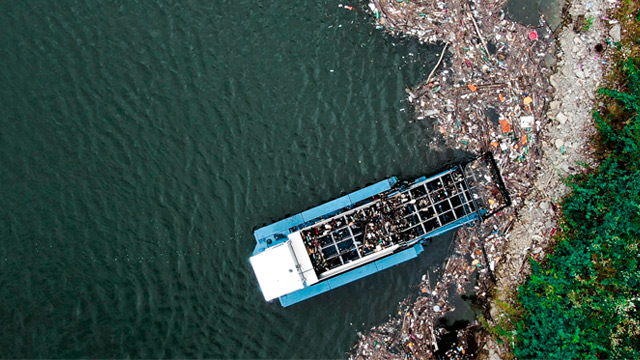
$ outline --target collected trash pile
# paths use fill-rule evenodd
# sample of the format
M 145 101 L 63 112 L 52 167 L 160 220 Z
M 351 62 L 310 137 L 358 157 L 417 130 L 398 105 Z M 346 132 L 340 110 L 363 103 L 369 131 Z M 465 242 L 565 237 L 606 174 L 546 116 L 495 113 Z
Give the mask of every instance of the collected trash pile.
M 545 115 L 552 90 L 548 78 L 555 60 L 552 33 L 541 16 L 541 28 L 533 29 L 506 19 L 501 9 L 507 0 L 464 1 L 460 0 L 417 0 L 404 2 L 395 0 L 373 0 L 368 6 L 375 16 L 377 24 L 395 35 L 414 36 L 426 43 L 445 43 L 440 59 L 424 83 L 408 91 L 410 102 L 414 103 L 417 120 L 431 119 L 447 146 L 478 153 L 492 151 L 516 209 L 523 204 L 523 200 L 532 187 L 540 160 L 540 133 L 547 121 Z M 501 251 L 514 220 L 513 210 L 507 209 L 484 221 L 484 226 L 460 229 L 454 241 L 455 248 L 434 288 L 424 280 L 421 285 L 421 293 L 412 305 L 408 300 L 400 304 L 400 317 L 373 329 L 366 336 L 362 336 L 354 351 L 353 358 L 432 358 L 438 349 L 437 339 L 445 330 L 437 327 L 437 320 L 452 309 L 448 304 L 449 290 L 453 284 L 460 293 L 476 271 L 479 276 L 474 290 L 479 299 L 485 298 L 494 278 L 493 271 L 501 260 Z M 445 354 L 449 358 L 464 357 L 464 336 L 459 336 L 460 343 Z
M 411 234 L 401 232 L 405 228 L 410 227 L 411 223 L 404 214 L 406 210 L 406 203 L 410 202 L 407 195 L 403 194 L 399 196 L 389 197 L 384 196 L 368 207 L 360 208 L 318 224 L 301 232 L 302 237 L 313 264 L 314 270 L 319 274 L 389 247 L 397 243 L 406 242 L 412 238 Z

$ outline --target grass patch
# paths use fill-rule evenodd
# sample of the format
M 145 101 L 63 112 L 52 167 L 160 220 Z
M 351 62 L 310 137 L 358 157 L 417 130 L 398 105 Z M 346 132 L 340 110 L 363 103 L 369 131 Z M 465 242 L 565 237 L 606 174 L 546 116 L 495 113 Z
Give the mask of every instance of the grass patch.
M 582 26 L 582 31 L 585 32 L 589 30 L 593 26 L 594 18 L 592 15 L 588 16 L 584 19 L 584 22 Z
M 515 342 L 516 326 L 521 320 L 523 315 L 524 310 L 521 304 L 517 303 L 513 304 L 497 299 L 496 300 L 496 308 L 500 313 L 491 324 L 483 317 L 480 318 L 480 322 L 490 335 L 499 344 L 506 344 L 511 348 Z M 514 295 L 507 298 L 514 298 L 517 296 Z
M 627 78 L 621 66 L 627 58 L 640 58 L 640 0 L 622 0 L 620 7 L 614 10 L 611 17 L 620 24 L 623 32 L 620 43 L 611 44 L 615 48 L 608 54 L 613 64 L 607 77 L 607 87 L 621 91 L 629 90 L 625 88 L 626 82 L 619 80 Z

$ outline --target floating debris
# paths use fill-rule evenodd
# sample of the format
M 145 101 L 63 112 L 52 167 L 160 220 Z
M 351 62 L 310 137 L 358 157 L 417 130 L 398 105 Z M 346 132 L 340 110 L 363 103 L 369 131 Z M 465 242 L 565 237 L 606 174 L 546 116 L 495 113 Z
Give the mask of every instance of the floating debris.
M 443 145 L 476 153 L 492 151 L 514 205 L 512 209 L 501 210 L 493 217 L 484 221 L 484 226 L 459 229 L 450 254 L 433 288 L 427 276 L 419 285 L 420 292 L 414 302 L 408 299 L 400 304 L 399 316 L 361 336 L 351 358 L 434 358 L 438 348 L 438 341 L 446 331 L 437 322 L 453 308 L 449 304 L 452 288 L 461 294 L 475 272 L 478 276 L 473 290 L 479 299 L 484 299 L 495 280 L 494 271 L 505 260 L 502 252 L 515 218 L 514 209 L 521 207 L 535 180 L 541 157 L 541 132 L 544 128 L 552 89 L 548 79 L 553 70 L 544 60 L 555 55 L 553 34 L 541 15 L 541 28 L 534 29 L 506 19 L 502 9 L 507 0 L 470 1 L 454 0 L 440 1 L 434 0 L 403 2 L 392 0 L 374 0 L 368 6 L 376 17 L 375 22 L 394 35 L 417 37 L 422 43 L 444 44 L 443 54 L 426 81 L 410 91 L 409 100 L 414 104 L 417 119 L 432 119 L 435 128 L 443 137 L 430 144 L 435 147 Z M 458 332 L 458 345 L 446 350 L 445 357 L 462 358 L 466 352 L 466 337 L 477 324 L 473 323 Z M 535 258 L 545 255 L 541 248 L 531 255 Z M 439 67 L 443 57 L 446 65 Z

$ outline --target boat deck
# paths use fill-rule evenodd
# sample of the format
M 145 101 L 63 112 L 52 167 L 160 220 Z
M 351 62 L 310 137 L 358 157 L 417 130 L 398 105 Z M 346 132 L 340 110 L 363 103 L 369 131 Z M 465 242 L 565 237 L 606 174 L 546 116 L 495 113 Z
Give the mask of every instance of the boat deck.
M 255 230 L 254 235 L 257 243 L 250 260 L 266 301 L 278 298 L 283 306 L 288 306 L 313 297 L 417 257 L 423 251 L 426 240 L 460 227 L 489 217 L 511 204 L 510 198 L 492 155 L 487 153 L 470 161 L 430 177 L 421 177 L 411 182 L 398 183 L 397 178 L 393 177 L 376 183 L 341 197 Z

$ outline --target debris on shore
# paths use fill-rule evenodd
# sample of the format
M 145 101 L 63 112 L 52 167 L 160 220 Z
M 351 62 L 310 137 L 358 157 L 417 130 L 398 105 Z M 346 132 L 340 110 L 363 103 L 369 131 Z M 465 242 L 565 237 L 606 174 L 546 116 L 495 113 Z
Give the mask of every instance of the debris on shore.
M 555 61 L 554 36 L 544 18 L 540 18 L 541 26 L 534 29 L 506 19 L 502 8 L 507 0 L 484 1 L 480 2 L 456 0 L 399 2 L 395 0 L 376 0 L 368 5 L 376 17 L 376 22 L 395 35 L 416 36 L 422 43 L 445 43 L 440 60 L 426 81 L 415 88 L 408 90 L 409 101 L 415 104 L 416 120 L 432 119 L 435 127 L 448 146 L 476 153 L 493 152 L 506 182 L 514 197 L 515 205 L 522 205 L 521 200 L 531 188 L 540 156 L 540 133 L 547 121 L 545 114 L 550 102 L 551 86 L 548 79 Z M 443 56 L 449 64 L 438 71 Z
M 399 316 L 361 336 L 351 358 L 359 359 L 380 358 L 435 358 L 439 340 L 445 330 L 437 322 L 451 309 L 449 291 L 453 288 L 460 292 L 477 275 L 474 291 L 479 300 L 485 299 L 495 280 L 494 269 L 504 260 L 503 249 L 518 210 L 532 189 L 541 165 L 541 142 L 553 90 L 548 80 L 556 61 L 554 33 L 541 14 L 539 28 L 531 28 L 507 19 L 502 9 L 507 0 L 470 1 L 456 0 L 423 0 L 417 1 L 373 0 L 368 6 L 378 26 L 397 36 L 416 36 L 422 43 L 444 44 L 440 58 L 425 82 L 407 91 L 410 102 L 414 104 L 417 121 L 430 119 L 447 146 L 475 153 L 493 152 L 514 206 L 485 221 L 482 227 L 459 229 L 453 244 L 454 248 L 433 288 L 426 278 L 419 286 L 421 291 L 414 301 L 406 300 L 400 304 Z M 447 350 L 446 356 L 450 358 L 464 357 L 466 352 L 465 338 L 471 325 L 459 332 L 459 343 Z M 530 253 L 534 258 L 544 256 L 543 246 L 534 243 L 535 251 Z

